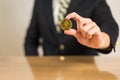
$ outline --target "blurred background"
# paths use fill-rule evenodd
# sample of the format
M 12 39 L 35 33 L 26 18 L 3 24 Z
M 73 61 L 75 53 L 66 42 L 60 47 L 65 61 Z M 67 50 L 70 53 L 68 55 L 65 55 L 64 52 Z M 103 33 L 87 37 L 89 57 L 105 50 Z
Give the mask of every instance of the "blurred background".
M 24 47 L 23 47 L 25 35 L 30 21 L 33 7 L 34 3 L 34 0 L 0 0 L 0 56 L 23 56 L 24 54 Z M 120 27 L 120 7 L 119 9 L 120 4 L 120 0 L 107 0 L 108 3 L 111 9 L 113 16 Z M 119 43 L 120 45 L 120 39 L 118 38 L 117 46 L 116 48 L 116 52 L 111 52 L 111 54 L 107 55 L 99 54 L 102 56 L 118 56 L 120 55 L 119 51 L 120 53 L 120 48 Z M 39 50 L 41 51 L 41 47 Z

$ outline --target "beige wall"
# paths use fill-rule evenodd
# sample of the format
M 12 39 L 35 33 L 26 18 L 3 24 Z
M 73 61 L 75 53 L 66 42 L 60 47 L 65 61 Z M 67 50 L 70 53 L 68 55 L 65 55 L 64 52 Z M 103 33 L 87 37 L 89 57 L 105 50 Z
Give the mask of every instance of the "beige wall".
M 0 0 L 0 56 L 13 55 L 20 55 L 20 56 L 24 54 L 23 47 L 24 39 L 26 30 L 28 26 L 32 10 L 34 0 Z M 119 24 L 120 26 L 120 8 L 118 6 L 120 5 L 120 1 L 118 0 L 107 0 L 110 5 L 112 12 L 116 20 Z M 112 55 L 117 55 L 119 53 L 120 49 L 119 45 L 117 48 L 117 52 L 115 53 L 112 52 Z
M 29 23 L 30 17 L 32 11 L 31 10 L 33 5 L 33 1 L 35 0 L 0 0 L 0 55 L 23 55 L 23 43 L 26 29 Z

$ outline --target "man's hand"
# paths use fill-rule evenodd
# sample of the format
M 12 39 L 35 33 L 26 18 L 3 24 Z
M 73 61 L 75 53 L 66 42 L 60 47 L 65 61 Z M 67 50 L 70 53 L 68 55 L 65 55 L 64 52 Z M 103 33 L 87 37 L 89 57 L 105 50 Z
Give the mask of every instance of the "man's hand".
M 106 33 L 102 32 L 101 31 L 100 29 L 95 22 L 94 23 L 91 19 L 87 18 L 84 18 L 77 14 L 77 13 L 74 12 L 69 14 L 66 16 L 66 19 L 72 19 L 76 21 L 77 25 L 77 30 L 73 29 L 63 31 L 65 32 L 63 33 L 74 36 L 78 41 L 79 43 L 88 47 L 94 48 L 97 49 L 103 49 L 109 47 L 110 43 L 110 39 L 108 35 Z

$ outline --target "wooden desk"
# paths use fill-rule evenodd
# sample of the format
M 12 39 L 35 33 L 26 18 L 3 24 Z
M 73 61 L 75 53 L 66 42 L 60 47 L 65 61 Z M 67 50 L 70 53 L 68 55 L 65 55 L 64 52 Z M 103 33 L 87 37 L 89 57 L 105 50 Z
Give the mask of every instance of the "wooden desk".
M 60 57 L 58 56 L 40 57 L 19 57 L 15 56 L 13 57 L 0 57 L 0 80 L 120 80 L 120 62 L 120 57 L 101 57 L 97 56 L 93 57 L 92 56 L 86 57 L 80 56 L 76 57 L 78 56 L 70 57 L 72 56 L 66 56 L 64 61 L 60 61 Z

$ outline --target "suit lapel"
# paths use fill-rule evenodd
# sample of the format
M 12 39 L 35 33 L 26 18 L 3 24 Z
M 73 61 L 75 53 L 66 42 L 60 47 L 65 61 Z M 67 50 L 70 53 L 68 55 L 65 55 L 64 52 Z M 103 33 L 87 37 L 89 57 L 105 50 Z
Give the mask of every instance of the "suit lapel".
M 52 6 L 52 0 L 44 0 L 45 2 L 45 7 L 44 5 L 45 9 L 45 13 L 43 14 L 45 14 L 45 18 L 48 24 L 52 25 L 53 27 L 54 21 L 53 23 L 53 19 Z
M 45 5 L 44 3 L 45 11 L 45 19 L 47 24 L 46 24 L 48 29 L 51 34 L 52 32 L 53 39 L 57 39 L 57 34 L 56 29 L 54 23 L 53 17 L 52 4 L 52 0 L 44 0 L 45 2 L 44 1 Z

